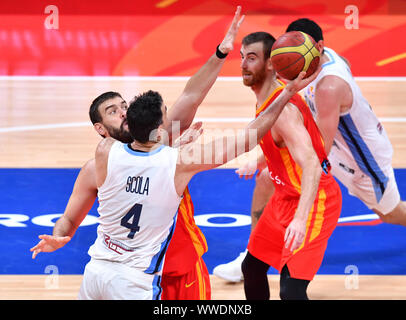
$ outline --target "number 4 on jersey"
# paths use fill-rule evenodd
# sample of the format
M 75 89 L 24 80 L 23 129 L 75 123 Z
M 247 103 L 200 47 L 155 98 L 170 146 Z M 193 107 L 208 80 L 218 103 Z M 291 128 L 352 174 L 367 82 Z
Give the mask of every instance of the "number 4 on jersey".
M 139 225 L 138 225 L 142 208 L 142 204 L 135 204 L 129 211 L 121 220 L 121 226 L 125 227 L 131 230 L 127 237 L 131 239 L 133 239 L 136 232 L 138 232 L 140 229 Z M 128 221 L 133 217 L 132 224 Z

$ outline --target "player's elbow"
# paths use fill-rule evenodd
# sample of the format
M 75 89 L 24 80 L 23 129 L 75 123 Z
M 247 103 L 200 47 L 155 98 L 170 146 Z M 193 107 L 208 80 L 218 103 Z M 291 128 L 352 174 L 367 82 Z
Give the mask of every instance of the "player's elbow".
M 318 180 L 320 179 L 322 172 L 322 168 L 319 160 L 317 156 L 313 159 L 312 163 L 315 176 Z
M 309 154 L 306 160 L 306 168 L 307 168 L 309 173 L 311 172 L 312 175 L 317 179 L 319 179 L 322 173 L 322 168 L 318 157 L 316 153 L 313 153 Z

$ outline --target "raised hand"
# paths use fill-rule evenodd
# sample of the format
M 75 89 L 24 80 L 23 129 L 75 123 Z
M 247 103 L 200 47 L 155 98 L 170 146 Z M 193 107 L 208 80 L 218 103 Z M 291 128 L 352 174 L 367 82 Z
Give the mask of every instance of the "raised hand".
M 225 54 L 229 53 L 233 48 L 235 39 L 239 29 L 245 17 L 245 15 L 241 16 L 241 6 L 238 6 L 231 24 L 224 38 L 219 47 L 220 51 Z
M 236 170 L 235 169 L 235 173 L 239 175 L 239 178 L 245 177 L 243 178 L 247 179 L 251 179 L 254 175 L 257 169 L 257 161 L 250 161 L 252 162 L 247 162 Z
M 314 80 L 315 80 L 319 73 L 321 72 L 322 68 L 320 64 L 319 65 L 315 72 L 309 77 L 305 79 L 303 78 L 307 75 L 305 71 L 300 72 L 298 76 L 293 80 L 290 81 L 285 79 L 283 80 L 287 82 L 286 89 L 293 93 L 297 93 L 298 92 L 304 88 Z
M 199 121 L 194 123 L 186 130 L 183 133 L 174 143 L 172 147 L 176 148 L 195 141 L 200 137 L 203 131 L 202 124 L 203 123 Z
M 43 252 L 52 252 L 62 247 L 71 240 L 71 237 L 67 236 L 59 237 L 60 236 L 43 235 L 38 236 L 41 240 L 37 245 L 30 249 L 31 252 L 33 252 L 32 257 L 34 260 L 38 253 Z

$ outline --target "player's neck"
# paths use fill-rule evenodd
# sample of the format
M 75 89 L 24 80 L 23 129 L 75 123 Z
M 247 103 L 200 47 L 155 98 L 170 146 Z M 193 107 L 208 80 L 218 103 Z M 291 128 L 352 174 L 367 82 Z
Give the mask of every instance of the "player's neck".
M 330 60 L 327 54 L 323 53 L 322 55 L 321 53 L 320 60 L 320 64 L 323 65 L 325 63 L 330 61 Z
M 131 147 L 133 150 L 137 150 L 145 152 L 149 152 L 155 149 L 161 145 L 161 143 L 153 141 L 149 141 L 145 143 L 142 143 L 135 140 L 131 143 Z
M 280 81 L 279 83 L 274 75 L 272 78 L 269 78 L 265 80 L 261 87 L 256 90 L 253 89 L 256 95 L 257 100 L 257 104 L 256 107 L 259 108 L 265 101 L 274 90 L 281 86 Z

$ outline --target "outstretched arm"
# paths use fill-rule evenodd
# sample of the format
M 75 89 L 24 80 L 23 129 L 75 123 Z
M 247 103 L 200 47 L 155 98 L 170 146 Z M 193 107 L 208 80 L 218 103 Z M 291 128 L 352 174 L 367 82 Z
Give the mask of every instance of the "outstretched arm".
M 39 235 L 40 240 L 37 245 L 29 250 L 33 253 L 32 257 L 35 258 L 39 252 L 52 252 L 64 246 L 73 236 L 77 229 L 88 213 L 96 200 L 97 194 L 97 189 L 95 179 L 95 164 L 94 160 L 90 160 L 82 168 L 77 178 L 71 195 L 63 215 L 56 221 L 53 231 L 53 235 Z
M 175 184 L 179 195 L 182 194 L 184 189 L 191 178 L 198 172 L 217 167 L 225 163 L 254 148 L 271 128 L 277 119 L 283 108 L 288 103 L 292 96 L 308 85 L 318 74 L 321 70 L 320 66 L 317 71 L 310 77 L 305 79 L 305 72 L 301 72 L 297 78 L 287 84 L 281 93 L 264 112 L 247 126 L 240 135 L 232 138 L 226 136 L 204 144 L 193 143 L 186 145 L 180 149 L 177 169 L 175 176 Z M 195 155 L 201 155 L 197 159 Z
M 294 95 L 316 78 L 321 69 L 320 67 L 311 77 L 304 79 L 306 72 L 301 72 L 297 78 L 287 84 L 281 93 L 263 113 L 254 120 L 238 135 L 234 137 L 224 136 L 215 140 L 201 145 L 195 144 L 191 144 L 182 149 L 180 156 L 185 156 L 185 159 L 191 159 L 191 155 L 197 151 L 202 155 L 204 160 L 197 164 L 186 165 L 193 170 L 201 171 L 220 166 L 225 163 L 232 160 L 242 154 L 251 150 L 259 143 L 262 138 L 271 128 L 277 119 L 284 107 Z
M 164 128 L 171 136 L 172 132 L 172 121 L 180 121 L 180 133 L 184 130 L 188 128 L 193 121 L 198 107 L 206 96 L 208 92 L 213 85 L 226 59 L 221 59 L 214 53 L 204 65 L 200 68 L 198 72 L 191 77 L 187 83 L 181 95 L 174 104 L 168 111 L 169 128 Z M 238 6 L 230 27 L 223 40 L 219 46 L 219 50 L 224 54 L 228 54 L 233 48 L 236 35 L 241 24 L 245 16 L 241 16 L 241 7 Z M 178 138 L 174 136 L 172 141 Z

